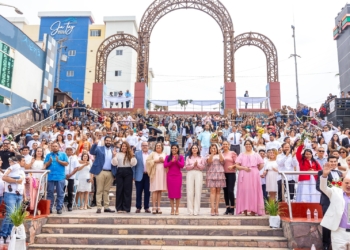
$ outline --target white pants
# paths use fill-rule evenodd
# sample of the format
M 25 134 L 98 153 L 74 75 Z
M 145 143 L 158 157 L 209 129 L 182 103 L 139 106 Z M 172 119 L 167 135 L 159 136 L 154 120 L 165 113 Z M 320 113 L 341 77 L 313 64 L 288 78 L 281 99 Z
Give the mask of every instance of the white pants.
M 346 230 L 342 228 L 339 227 L 336 231 L 331 231 L 331 235 L 332 249 L 335 250 L 346 250 L 350 249 L 350 232 L 346 232 Z
M 186 180 L 187 196 L 187 206 L 188 214 L 192 215 L 193 214 L 197 215 L 199 214 L 201 199 L 202 188 L 203 182 L 203 174 L 201 171 L 197 170 L 192 170 L 187 172 Z
M 201 150 L 201 157 L 207 157 L 209 154 L 209 148 L 202 147 Z

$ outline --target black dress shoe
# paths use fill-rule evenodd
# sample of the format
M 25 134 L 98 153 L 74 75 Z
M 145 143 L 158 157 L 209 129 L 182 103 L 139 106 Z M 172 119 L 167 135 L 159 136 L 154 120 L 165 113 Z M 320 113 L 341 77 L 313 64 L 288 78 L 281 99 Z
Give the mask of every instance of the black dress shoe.
M 96 203 L 93 203 L 89 206 L 92 207 L 96 207 L 97 206 Z
M 57 214 L 62 214 L 62 210 L 57 210 Z
M 98 208 L 96 213 L 101 213 L 101 209 L 99 208 Z
M 72 207 L 68 207 L 68 210 L 69 212 L 74 210 L 73 209 Z
M 230 212 L 233 216 L 235 213 L 235 209 L 234 208 L 230 208 Z
M 226 211 L 225 211 L 224 215 L 228 215 L 230 212 L 230 207 L 227 207 Z
M 110 213 L 114 213 L 116 211 L 114 210 L 109 209 L 111 208 L 106 208 L 105 207 L 104 212 Z
M 52 214 L 53 213 L 51 209 L 50 210 L 50 214 Z

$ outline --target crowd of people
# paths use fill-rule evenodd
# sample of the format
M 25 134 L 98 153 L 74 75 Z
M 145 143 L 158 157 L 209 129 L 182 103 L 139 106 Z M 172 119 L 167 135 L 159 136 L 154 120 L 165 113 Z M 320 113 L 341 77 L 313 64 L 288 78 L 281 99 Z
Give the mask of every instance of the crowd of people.
M 205 115 L 177 116 L 166 112 L 162 115 L 120 114 L 76 107 L 57 115 L 53 124 L 42 127 L 41 131 L 36 131 L 32 128 L 15 136 L 7 132 L 3 134 L 0 155 L 0 164 L 4 174 L 2 185 L 5 203 L 18 204 L 23 198 L 32 200 L 36 197 L 26 197 L 25 187 L 29 177 L 24 177 L 23 169 L 48 169 L 47 197 L 51 201 L 50 210 L 54 209 L 61 214 L 66 199 L 68 211 L 73 211 L 73 204 L 79 204 L 79 209 L 87 209 L 96 206 L 96 212 L 115 212 L 109 205 L 109 195 L 111 186 L 116 184 L 116 213 L 131 213 L 133 181 L 136 188 L 136 213 L 140 213 L 143 208 L 145 213 L 161 214 L 161 192 L 167 192 L 171 208 L 171 215 L 178 215 L 183 186 L 182 175 L 186 170 L 187 211 L 189 215 L 199 215 L 203 180 L 210 191 L 211 216 L 219 215 L 220 194 L 223 189 L 226 208 L 225 215 L 265 215 L 264 200 L 281 201 L 287 199 L 298 202 L 320 202 L 325 214 L 329 204 L 319 186 L 319 176 L 306 174 L 288 175 L 289 196 L 284 196 L 281 171 L 321 171 L 325 165 L 331 164 L 338 173 L 332 175 L 331 181 L 344 177 L 350 165 L 349 149 L 350 145 L 350 128 L 335 127 L 325 121 L 321 112 L 311 108 L 299 106 L 296 110 L 283 105 L 282 109 L 270 114 L 255 114 Z M 4 223 L 0 235 L 5 237 L 10 234 Z M 330 244 L 330 236 L 324 231 L 324 245 Z M 38 177 L 33 175 L 31 180 L 38 181 Z M 94 195 L 90 202 L 89 195 L 93 191 Z M 39 189 L 34 195 L 45 192 Z M 76 201 L 72 194 L 77 191 Z

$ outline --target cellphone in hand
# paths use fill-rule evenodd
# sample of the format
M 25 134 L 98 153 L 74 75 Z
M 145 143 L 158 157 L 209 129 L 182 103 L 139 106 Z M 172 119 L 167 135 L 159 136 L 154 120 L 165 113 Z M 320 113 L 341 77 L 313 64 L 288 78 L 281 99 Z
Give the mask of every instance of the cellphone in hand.
M 87 179 L 87 183 L 91 182 L 90 181 L 90 179 Z

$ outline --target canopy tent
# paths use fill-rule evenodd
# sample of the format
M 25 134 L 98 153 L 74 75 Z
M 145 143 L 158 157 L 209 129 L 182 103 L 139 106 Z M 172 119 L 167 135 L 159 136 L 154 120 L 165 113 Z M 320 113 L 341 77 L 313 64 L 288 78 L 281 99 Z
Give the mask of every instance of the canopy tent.
M 190 103 L 189 101 L 189 104 L 201 106 L 209 106 L 219 104 L 223 101 L 221 100 L 194 100 Z M 178 100 L 151 100 L 149 101 L 155 105 L 160 106 L 174 106 L 179 105 L 179 104 Z
M 268 106 L 270 113 L 271 111 L 270 103 L 269 101 L 269 97 L 237 97 L 236 101 L 237 113 L 239 116 L 239 101 L 250 104 L 263 103 L 264 101 L 268 101 Z

